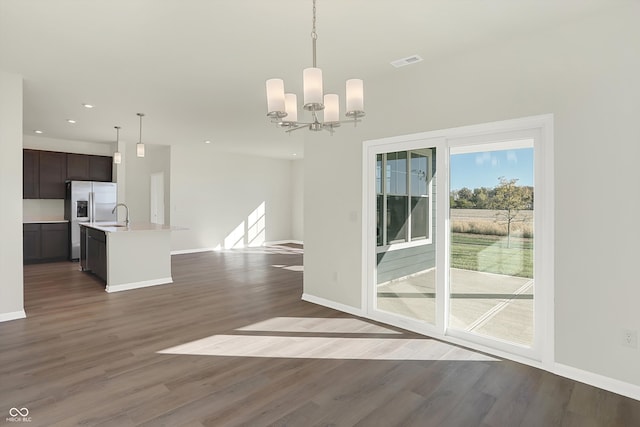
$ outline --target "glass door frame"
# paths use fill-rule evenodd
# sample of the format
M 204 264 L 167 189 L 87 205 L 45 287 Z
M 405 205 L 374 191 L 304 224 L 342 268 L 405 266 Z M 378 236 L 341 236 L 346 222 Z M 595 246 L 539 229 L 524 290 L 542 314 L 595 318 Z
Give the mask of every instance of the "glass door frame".
M 396 137 L 365 141 L 363 148 L 363 229 L 362 306 L 365 317 L 436 338 L 535 366 L 551 367 L 554 360 L 554 227 L 553 116 L 549 114 Z M 449 190 L 449 168 L 450 148 L 523 140 L 533 138 L 534 156 L 534 186 L 536 190 L 536 200 L 534 218 L 534 317 L 535 321 L 534 342 L 531 348 L 500 342 L 496 340 L 448 328 L 449 310 L 449 255 L 450 251 Z M 420 148 L 435 148 L 436 156 L 436 312 L 436 323 L 432 324 L 378 310 L 376 306 L 376 233 L 375 164 L 376 154 Z

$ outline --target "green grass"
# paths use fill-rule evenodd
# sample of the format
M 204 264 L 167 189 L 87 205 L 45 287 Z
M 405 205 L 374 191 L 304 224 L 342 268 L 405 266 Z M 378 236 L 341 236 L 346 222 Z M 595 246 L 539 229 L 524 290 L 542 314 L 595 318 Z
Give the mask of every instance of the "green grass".
M 463 233 L 452 233 L 451 246 L 451 267 L 469 270 L 523 277 L 533 278 L 533 238 L 511 237 L 511 247 L 507 249 L 507 238 L 503 236 L 483 235 Z

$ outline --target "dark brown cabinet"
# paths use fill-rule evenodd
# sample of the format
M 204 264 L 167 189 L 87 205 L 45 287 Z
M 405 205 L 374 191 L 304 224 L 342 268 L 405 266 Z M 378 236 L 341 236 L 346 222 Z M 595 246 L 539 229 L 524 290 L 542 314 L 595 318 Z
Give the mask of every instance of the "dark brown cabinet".
M 86 267 L 85 271 L 90 271 L 104 281 L 107 282 L 107 250 L 106 233 L 102 231 L 89 228 L 86 231 Z
M 42 258 L 41 253 L 41 229 L 40 224 L 23 224 L 23 259 L 25 263 L 36 262 Z
M 67 179 L 72 180 L 89 180 L 89 155 L 67 153 Z
M 78 180 L 112 182 L 112 157 L 104 156 L 34 150 L 24 149 L 23 154 L 23 199 L 65 199 L 65 180 Z
M 39 198 L 39 152 L 34 150 L 23 150 L 23 199 L 34 199 Z
M 112 182 L 112 157 L 89 155 L 89 180 L 94 181 L 108 182 Z
M 61 223 L 36 223 L 23 225 L 23 255 L 24 263 L 30 263 L 51 261 L 68 259 L 69 253 L 69 224 L 65 222 Z
M 65 195 L 65 183 L 67 170 L 66 163 L 66 153 L 50 152 L 42 150 L 39 154 L 39 199 L 64 199 Z

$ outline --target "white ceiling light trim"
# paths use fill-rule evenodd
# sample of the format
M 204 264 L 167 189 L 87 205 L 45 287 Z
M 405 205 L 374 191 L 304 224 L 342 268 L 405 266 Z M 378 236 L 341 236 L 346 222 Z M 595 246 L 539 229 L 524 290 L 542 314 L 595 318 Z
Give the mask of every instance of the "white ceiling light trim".
M 339 121 L 339 98 L 337 94 L 323 94 L 322 70 L 317 67 L 316 54 L 316 43 L 317 39 L 316 24 L 316 0 L 313 0 L 313 16 L 311 37 L 312 41 L 312 48 L 313 66 L 303 70 L 303 109 L 311 112 L 312 118 L 311 122 L 298 121 L 297 106 L 297 95 L 292 93 L 285 93 L 283 80 L 278 78 L 266 80 L 266 86 L 268 117 L 279 126 L 287 129 L 286 132 L 307 128 L 312 131 L 328 130 L 332 133 L 342 123 L 357 123 L 365 116 L 364 105 L 363 81 L 359 79 L 351 79 L 346 81 L 346 117 L 351 120 Z M 323 121 L 319 119 L 317 113 L 324 110 Z

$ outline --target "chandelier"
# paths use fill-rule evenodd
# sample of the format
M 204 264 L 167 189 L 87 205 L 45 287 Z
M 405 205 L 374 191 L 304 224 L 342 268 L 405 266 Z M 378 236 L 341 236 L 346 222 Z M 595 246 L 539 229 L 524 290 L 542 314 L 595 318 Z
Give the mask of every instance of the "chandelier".
M 305 128 L 314 131 L 328 130 L 332 133 L 342 123 L 358 123 L 365 114 L 363 106 L 363 81 L 359 79 L 350 79 L 346 81 L 346 116 L 348 120 L 339 121 L 339 98 L 337 94 L 323 94 L 322 70 L 317 68 L 316 57 L 316 42 L 318 37 L 316 30 L 316 0 L 313 0 L 313 16 L 311 37 L 312 41 L 312 50 L 313 66 L 303 70 L 303 109 L 311 112 L 311 121 L 298 121 L 297 100 L 296 93 L 284 93 L 284 83 L 282 79 L 274 78 L 266 81 L 267 102 L 268 110 L 267 116 L 275 123 L 289 132 Z M 323 111 L 323 121 L 318 120 L 318 111 Z

